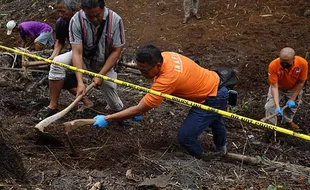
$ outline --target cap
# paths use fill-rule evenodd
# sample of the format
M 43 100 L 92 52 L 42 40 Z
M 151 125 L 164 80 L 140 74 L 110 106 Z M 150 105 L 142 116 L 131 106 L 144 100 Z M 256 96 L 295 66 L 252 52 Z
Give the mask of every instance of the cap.
M 7 29 L 7 35 L 9 35 L 13 32 L 12 31 L 15 27 L 16 26 L 16 22 L 14 20 L 10 20 L 6 25 Z

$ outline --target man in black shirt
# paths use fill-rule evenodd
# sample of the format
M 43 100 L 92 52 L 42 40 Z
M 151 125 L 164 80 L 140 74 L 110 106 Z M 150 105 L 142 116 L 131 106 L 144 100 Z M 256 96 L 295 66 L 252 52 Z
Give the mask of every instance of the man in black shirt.
M 56 61 L 55 59 L 60 53 L 63 49 L 65 47 L 66 41 L 69 41 L 69 24 L 72 17 L 77 11 L 77 5 L 76 0 L 56 0 L 55 7 L 60 16 L 56 22 L 56 41 L 54 45 L 54 49 L 52 55 L 48 59 Z M 67 73 L 65 80 L 49 80 L 50 98 L 50 102 L 48 106 L 41 109 L 37 115 L 37 117 L 41 120 L 54 114 L 58 112 L 58 104 L 61 88 L 66 89 L 75 96 L 76 92 L 77 81 L 74 72 L 71 73 Z M 93 106 L 93 102 L 86 97 L 88 96 L 84 96 L 82 100 L 84 105 L 80 109 L 81 112 L 83 109 L 88 108 Z M 56 91 L 53 89 L 60 89 Z
M 58 20 L 56 22 L 56 41 L 54 46 L 54 50 L 52 54 L 49 58 L 49 59 L 53 60 L 61 51 L 64 47 L 65 46 L 65 42 L 69 39 L 69 24 L 70 20 L 75 13 L 77 9 L 76 8 L 76 1 L 74 0 L 56 0 L 56 2 L 55 7 L 60 16 Z

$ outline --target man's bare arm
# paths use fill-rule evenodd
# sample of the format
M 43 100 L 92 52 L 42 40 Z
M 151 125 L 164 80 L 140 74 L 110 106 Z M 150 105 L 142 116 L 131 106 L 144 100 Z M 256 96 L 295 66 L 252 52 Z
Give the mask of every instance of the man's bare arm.
M 291 97 L 290 96 L 290 100 L 295 101 L 298 95 L 301 91 L 305 83 L 305 81 L 298 81 L 294 88 L 294 91 Z
M 32 43 L 33 45 L 33 43 L 36 38 L 36 36 L 32 37 L 30 37 L 25 40 L 24 43 L 25 41 L 24 47 L 27 47 L 31 45 Z
M 122 111 L 109 115 L 104 116 L 106 121 L 109 122 L 114 122 L 126 119 L 132 118 L 134 116 L 141 115 L 151 109 L 153 109 L 146 104 L 145 104 L 143 100 L 141 100 L 138 105 L 130 107 Z
M 83 67 L 83 48 L 82 44 L 72 44 L 72 58 L 73 66 L 78 67 L 76 68 L 82 69 Z M 85 85 L 83 81 L 83 74 L 79 72 L 76 72 L 76 76 L 78 84 L 77 87 L 77 92 L 76 94 L 77 96 L 83 94 L 81 95 L 85 95 L 86 91 L 86 89 Z
M 276 84 L 271 85 L 271 91 L 275 105 L 276 105 L 276 108 L 279 108 L 280 107 L 279 102 L 279 94 L 278 87 L 278 83 L 274 83 Z
M 122 49 L 121 47 L 119 48 L 113 48 L 112 52 L 111 53 L 107 59 L 103 67 L 99 73 L 104 75 L 111 70 L 111 68 L 115 65 L 121 54 Z
M 64 44 L 60 43 L 59 40 L 56 40 L 55 44 L 54 45 L 53 53 L 52 54 L 48 59 L 53 60 L 58 54 L 59 56 L 59 54 L 64 47 Z
M 105 74 L 109 72 L 114 65 L 115 65 L 121 54 L 122 48 L 113 48 L 112 52 L 107 59 L 103 67 L 100 71 L 99 74 L 105 75 Z M 94 81 L 97 86 L 100 86 L 102 82 L 102 79 L 100 78 L 95 77 L 93 81 Z

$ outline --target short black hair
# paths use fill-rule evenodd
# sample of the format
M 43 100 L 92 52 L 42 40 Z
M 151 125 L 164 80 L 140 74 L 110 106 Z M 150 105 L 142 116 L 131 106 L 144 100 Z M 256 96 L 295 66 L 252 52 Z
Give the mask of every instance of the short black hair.
M 105 6 L 105 1 L 103 0 L 82 0 L 81 4 L 81 8 L 84 10 L 87 9 L 91 9 L 99 6 L 99 7 L 103 9 Z
M 150 44 L 149 44 L 142 47 L 137 51 L 136 56 L 136 62 L 144 63 L 148 63 L 148 64 L 153 66 L 158 63 L 163 63 L 163 57 L 162 57 L 160 49 Z
M 55 0 L 55 3 L 58 4 L 62 3 L 63 1 L 65 9 L 74 11 L 77 10 L 77 5 L 76 0 Z

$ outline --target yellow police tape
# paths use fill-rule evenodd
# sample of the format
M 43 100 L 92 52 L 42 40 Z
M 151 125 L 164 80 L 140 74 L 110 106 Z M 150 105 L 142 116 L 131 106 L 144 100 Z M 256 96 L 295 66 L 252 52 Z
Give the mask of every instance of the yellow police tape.
M 209 111 L 217 113 L 222 115 L 226 117 L 242 121 L 262 127 L 272 130 L 276 131 L 296 137 L 310 141 L 310 136 L 283 128 L 273 125 L 256 120 L 228 112 L 210 107 L 208 106 L 191 101 L 170 95 L 166 94 L 143 87 L 130 83 L 115 79 L 102 75 L 96 73 L 81 69 L 68 65 L 58 62 L 47 59 L 31 54 L 14 49 L 10 48 L 0 45 L 0 49 L 3 49 L 7 51 L 26 56 L 35 59 L 47 62 L 48 63 L 57 65 L 68 69 L 74 71 L 100 78 L 104 80 L 113 82 L 117 84 L 125 86 L 130 87 L 137 90 L 142 91 L 163 97 L 170 100 L 181 103 L 191 106 L 200 108 Z

